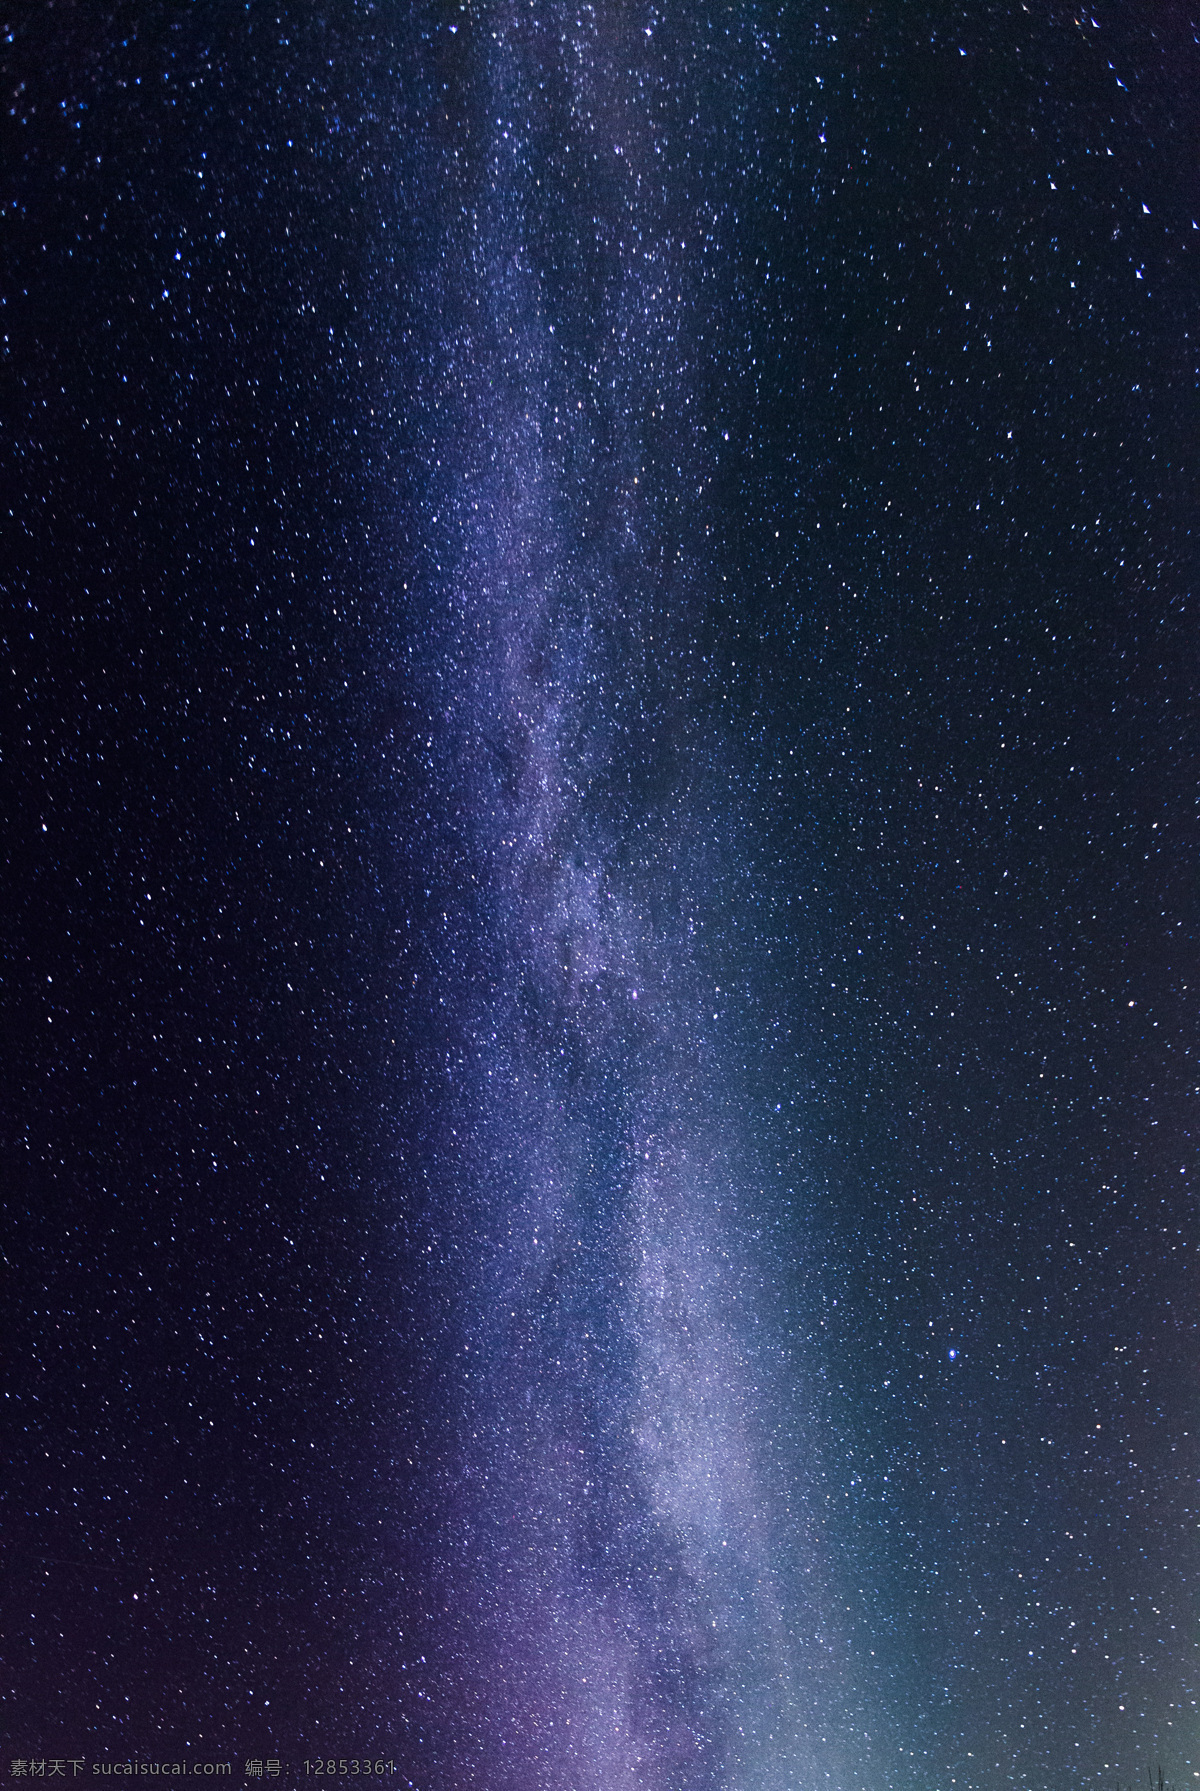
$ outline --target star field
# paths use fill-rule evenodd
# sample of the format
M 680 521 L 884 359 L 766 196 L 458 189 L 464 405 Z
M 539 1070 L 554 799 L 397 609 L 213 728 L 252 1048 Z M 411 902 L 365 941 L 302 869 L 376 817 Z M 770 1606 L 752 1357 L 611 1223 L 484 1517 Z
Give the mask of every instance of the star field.
M 3 1492 L 6 1759 L 207 1760 L 382 1758 L 421 1791 L 774 1791 L 1131 1784 L 1161 1765 L 1171 1787 L 1197 1779 L 1196 1075 L 1195 173 L 1200 26 L 1177 4 L 1137 9 L 354 5 L 326 14 L 253 4 L 19 15 L 3 35 L 4 666 L 3 1165 L 9 1328 Z

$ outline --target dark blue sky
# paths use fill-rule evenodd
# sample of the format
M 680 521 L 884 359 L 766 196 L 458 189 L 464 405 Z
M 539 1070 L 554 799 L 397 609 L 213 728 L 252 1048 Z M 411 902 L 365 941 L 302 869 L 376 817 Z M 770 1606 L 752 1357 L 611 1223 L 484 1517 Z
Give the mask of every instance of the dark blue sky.
M 265 7 L 244 7 L 34 8 L 4 34 L 3 289 L 5 650 L 2 1132 L 9 1290 L 4 1736 L 10 1758 L 203 1759 L 382 1757 L 421 1791 L 1096 1786 L 1196 1776 L 1196 987 L 1195 287 L 1199 30 L 1184 5 L 1069 8 Z

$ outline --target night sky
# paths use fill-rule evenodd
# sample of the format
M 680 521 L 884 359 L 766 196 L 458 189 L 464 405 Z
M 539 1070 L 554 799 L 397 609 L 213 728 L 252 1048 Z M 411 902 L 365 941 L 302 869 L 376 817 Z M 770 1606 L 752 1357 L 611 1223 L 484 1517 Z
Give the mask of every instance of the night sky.
M 1 590 L 0 1195 L 4 1208 L 0 1772 L 23 1760 L 245 1762 L 380 1757 L 418 1791 L 991 1791 L 1200 1781 L 1198 692 L 1200 15 L 1183 0 L 775 5 L 641 0 L 271 4 L 27 1 L 0 19 Z

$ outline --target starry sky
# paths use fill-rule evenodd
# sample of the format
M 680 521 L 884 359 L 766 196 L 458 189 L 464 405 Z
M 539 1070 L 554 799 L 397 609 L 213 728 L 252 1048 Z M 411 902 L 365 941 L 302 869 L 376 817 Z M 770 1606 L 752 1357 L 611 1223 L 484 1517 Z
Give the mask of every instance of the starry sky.
M 1196 275 L 1200 245 L 1200 15 L 1184 1 L 810 5 L 647 1 L 42 4 L 2 20 L 0 576 L 3 610 L 0 1164 L 4 1220 L 3 1758 L 183 1761 L 383 1757 L 419 1791 L 982 1791 L 1200 1780 L 1197 1033 Z

